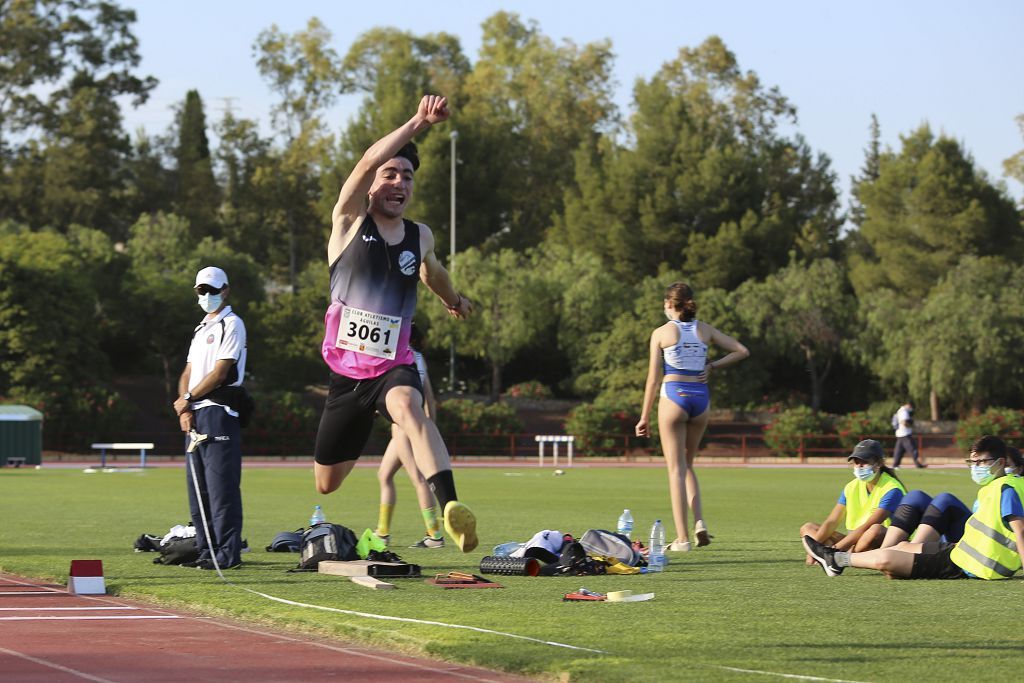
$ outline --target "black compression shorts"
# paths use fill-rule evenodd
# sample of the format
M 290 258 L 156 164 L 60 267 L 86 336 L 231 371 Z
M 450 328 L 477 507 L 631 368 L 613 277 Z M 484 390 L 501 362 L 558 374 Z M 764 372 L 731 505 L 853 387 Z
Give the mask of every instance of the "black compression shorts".
M 936 542 L 924 543 L 923 553 L 915 554 L 910 579 L 962 579 L 967 577 L 963 570 L 950 559 L 950 555 L 955 545 L 954 543 Z
M 418 371 L 414 365 L 403 365 L 392 368 L 382 375 L 372 379 L 357 380 L 331 372 L 329 387 L 317 434 L 314 455 L 315 462 L 324 465 L 331 465 L 357 459 L 361 454 L 370 436 L 375 413 L 380 412 L 384 417 L 393 422 L 386 408 L 385 397 L 390 389 L 401 386 L 409 386 L 423 393 Z

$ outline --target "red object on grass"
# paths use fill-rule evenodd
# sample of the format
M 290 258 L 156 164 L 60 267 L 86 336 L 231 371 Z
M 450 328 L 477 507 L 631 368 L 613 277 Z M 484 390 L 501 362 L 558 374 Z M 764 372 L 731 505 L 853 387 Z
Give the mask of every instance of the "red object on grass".
M 72 560 L 69 573 L 69 576 L 82 577 L 103 577 L 102 560 Z

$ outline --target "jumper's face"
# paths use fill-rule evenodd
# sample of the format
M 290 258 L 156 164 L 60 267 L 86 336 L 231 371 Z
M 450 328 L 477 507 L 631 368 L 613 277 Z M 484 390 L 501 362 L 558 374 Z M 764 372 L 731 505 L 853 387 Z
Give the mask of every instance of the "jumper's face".
M 414 173 L 412 162 L 403 157 L 394 157 L 378 168 L 374 181 L 369 192 L 370 211 L 391 218 L 401 217 L 413 194 L 413 177 Z

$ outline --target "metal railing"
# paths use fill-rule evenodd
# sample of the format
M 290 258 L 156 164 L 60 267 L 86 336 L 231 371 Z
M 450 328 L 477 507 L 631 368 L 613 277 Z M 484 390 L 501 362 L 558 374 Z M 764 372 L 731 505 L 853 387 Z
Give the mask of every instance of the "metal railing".
M 704 458 L 728 459 L 745 463 L 761 459 L 782 459 L 805 463 L 814 460 L 842 459 L 850 453 L 852 446 L 844 446 L 837 434 L 809 434 L 792 438 L 792 447 L 781 453 L 769 447 L 762 433 L 708 433 L 703 440 L 699 454 Z M 456 459 L 460 457 L 532 458 L 537 454 L 536 433 L 492 434 L 455 433 L 444 435 L 450 454 Z M 577 458 L 622 458 L 627 461 L 661 456 L 661 448 L 656 439 L 641 438 L 626 434 L 603 434 L 595 436 L 576 437 L 575 454 Z M 244 456 L 292 458 L 312 456 L 316 433 L 312 431 L 270 433 L 247 429 L 242 436 Z M 185 439 L 180 431 L 161 432 L 122 432 L 116 436 L 123 441 L 152 441 L 155 445 L 150 456 L 183 458 Z M 952 434 L 914 434 L 919 451 L 931 457 L 961 457 Z M 45 450 L 47 454 L 98 455 L 88 447 L 95 439 L 92 434 L 68 435 L 61 443 L 46 443 Z M 388 434 L 374 433 L 364 452 L 368 455 L 382 455 L 387 445 Z M 863 436 L 879 440 L 890 454 L 895 440 L 891 434 Z

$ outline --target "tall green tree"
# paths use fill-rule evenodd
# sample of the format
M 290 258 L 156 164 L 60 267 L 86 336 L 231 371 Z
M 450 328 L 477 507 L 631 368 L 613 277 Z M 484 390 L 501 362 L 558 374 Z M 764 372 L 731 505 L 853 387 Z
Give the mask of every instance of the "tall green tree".
M 215 127 L 219 143 L 216 153 L 220 175 L 219 183 L 223 188 L 223 201 L 221 207 L 221 222 L 225 240 L 238 251 L 249 254 L 259 262 L 269 264 L 274 263 L 275 259 L 272 253 L 275 242 L 271 229 L 271 220 L 280 213 L 275 203 L 277 196 L 272 177 L 278 158 L 272 149 L 272 140 L 261 136 L 258 123 L 254 120 L 236 117 L 228 110 Z
M 1016 259 L 1024 254 L 1024 236 L 1019 213 L 1005 191 L 992 184 L 959 142 L 945 136 L 936 137 L 926 124 L 902 138 L 900 151 L 883 153 L 879 161 L 877 179 L 859 183 L 859 194 L 864 212 L 864 220 L 857 238 L 863 246 L 850 254 L 850 277 L 859 296 L 865 297 L 882 288 L 895 290 L 909 301 L 920 302 L 938 281 L 957 264 L 963 255 L 980 256 L 1002 254 Z
M 817 412 L 820 408 L 826 384 L 833 367 L 842 354 L 852 353 L 844 342 L 851 337 L 856 319 L 856 304 L 845 271 L 840 263 L 831 259 L 820 259 L 807 263 L 796 262 L 760 281 L 751 280 L 743 284 L 736 293 L 738 313 L 752 333 L 779 357 L 789 357 L 803 365 L 809 381 L 810 407 Z
M 1024 313 L 1024 300 L 1020 295 L 1019 284 L 1024 276 L 1024 269 L 1007 259 L 997 256 L 981 257 L 967 256 L 949 272 L 930 293 L 917 314 L 908 322 L 914 334 L 908 336 L 908 369 L 910 389 L 916 396 L 933 391 L 961 416 L 992 406 L 1024 406 Z
M 0 396 L 45 388 L 70 392 L 106 378 L 109 371 L 105 356 L 99 352 L 98 335 L 94 334 L 96 309 L 96 291 L 75 249 L 66 237 L 53 231 L 34 232 L 22 227 L 9 224 L 0 231 Z
M 202 100 L 197 90 L 189 90 L 177 117 L 178 143 L 175 152 L 176 163 L 176 213 L 189 220 L 194 240 L 206 236 L 219 237 L 217 218 L 220 190 L 214 176 Z
M 613 103 L 613 53 L 609 40 L 577 45 L 567 40 L 557 42 L 543 33 L 536 22 L 524 21 L 516 14 L 498 11 L 484 22 L 480 54 L 465 82 L 464 103 L 458 103 L 452 124 L 459 128 L 459 197 L 466 197 L 459 220 L 459 242 L 468 245 L 478 244 L 507 228 L 506 244 L 518 249 L 540 243 L 554 216 L 563 212 L 565 195 L 573 190 L 574 152 L 582 145 L 592 146 L 602 132 L 614 129 L 620 117 Z
M 130 96 L 136 104 L 145 101 L 156 80 L 134 75 L 140 60 L 137 41 L 130 29 L 136 14 L 113 3 L 90 0 L 9 0 L 0 4 L 0 50 L 4 50 L 0 75 L 0 153 L 3 157 L 3 180 L 0 184 L 0 217 L 14 217 L 32 226 L 52 225 L 64 229 L 73 222 L 100 228 L 113 236 L 124 237 L 129 220 L 123 213 L 125 186 L 123 162 L 130 149 L 123 133 L 117 97 Z M 14 144 L 15 135 L 26 142 Z
M 649 80 L 639 79 L 634 88 L 634 110 L 625 144 L 606 138 L 576 154 L 575 184 L 566 195 L 564 217 L 557 221 L 554 235 L 578 248 L 594 251 L 619 275 L 653 274 L 682 264 L 687 272 L 700 273 L 699 286 L 731 289 L 751 276 L 764 277 L 787 263 L 791 249 L 810 259 L 833 254 L 840 224 L 834 175 L 827 157 L 813 154 L 801 136 L 785 137 L 781 131 L 795 122 L 795 109 L 777 89 L 763 86 L 755 73 L 741 71 L 736 58 L 716 36 L 695 48 L 684 48 Z
M 490 369 L 490 401 L 497 401 L 502 393 L 502 369 L 550 323 L 554 297 L 543 278 L 529 267 L 529 256 L 510 249 L 487 252 L 472 247 L 458 255 L 458 289 L 473 301 L 475 312 L 469 321 L 452 320 L 444 307 L 432 297 L 420 304 L 431 323 L 432 343 L 449 343 L 454 336 L 460 353 L 471 355 L 486 361 Z
M 299 271 L 306 262 L 323 254 L 325 239 L 325 216 L 317 213 L 321 193 L 319 179 L 334 141 L 323 130 L 322 115 L 341 92 L 342 76 L 339 57 L 331 46 L 332 34 L 317 18 L 311 18 L 304 29 L 291 34 L 284 33 L 275 25 L 259 34 L 253 47 L 258 70 L 278 98 L 271 111 L 278 144 L 266 166 L 261 166 L 255 174 L 255 183 L 274 208 L 266 217 L 266 228 L 275 235 L 275 246 L 267 255 L 275 257 L 274 265 L 285 272 L 290 285 L 295 289 Z M 281 264 L 279 255 L 284 255 L 285 262 Z

